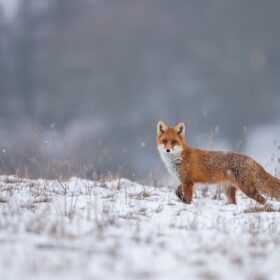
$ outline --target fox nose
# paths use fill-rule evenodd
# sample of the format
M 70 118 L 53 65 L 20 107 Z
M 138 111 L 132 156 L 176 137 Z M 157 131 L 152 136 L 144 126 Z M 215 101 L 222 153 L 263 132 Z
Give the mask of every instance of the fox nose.
M 170 149 L 166 149 L 166 152 L 169 153 L 170 151 Z

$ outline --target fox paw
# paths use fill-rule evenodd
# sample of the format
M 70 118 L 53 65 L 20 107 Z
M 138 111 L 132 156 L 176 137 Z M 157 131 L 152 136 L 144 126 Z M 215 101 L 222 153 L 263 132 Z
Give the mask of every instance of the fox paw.
M 264 210 L 267 212 L 273 212 L 274 210 L 273 205 L 271 203 L 267 202 L 264 204 Z

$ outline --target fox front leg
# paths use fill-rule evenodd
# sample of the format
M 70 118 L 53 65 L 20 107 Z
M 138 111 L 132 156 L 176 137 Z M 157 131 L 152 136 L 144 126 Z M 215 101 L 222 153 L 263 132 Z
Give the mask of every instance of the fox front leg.
M 183 194 L 182 185 L 179 185 L 176 190 L 175 193 L 180 200 L 183 201 Z
M 187 204 L 190 204 L 192 202 L 193 190 L 193 183 L 189 182 L 181 185 L 176 189 L 175 193 L 181 201 Z

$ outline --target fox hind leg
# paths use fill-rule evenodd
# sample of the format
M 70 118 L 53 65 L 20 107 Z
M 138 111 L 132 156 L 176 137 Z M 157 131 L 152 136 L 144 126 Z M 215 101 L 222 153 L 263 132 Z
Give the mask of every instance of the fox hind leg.
M 241 187 L 240 190 L 249 197 L 255 200 L 259 203 L 263 205 L 267 204 L 266 203 L 266 200 L 259 192 L 256 187 Z
M 235 186 L 226 184 L 224 185 L 223 186 L 223 191 L 226 196 L 227 196 L 228 202 L 230 204 L 235 204 L 235 205 L 237 204 L 236 199 L 236 194 L 237 188 Z

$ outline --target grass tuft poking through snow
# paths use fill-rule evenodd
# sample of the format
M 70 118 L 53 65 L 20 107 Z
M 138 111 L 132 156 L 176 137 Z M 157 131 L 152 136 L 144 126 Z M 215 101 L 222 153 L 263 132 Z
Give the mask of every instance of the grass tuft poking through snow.
M 209 194 L 202 188 L 196 191 L 195 199 L 191 205 L 186 205 L 179 202 L 170 187 L 158 187 L 142 185 L 125 179 L 104 179 L 95 182 L 72 177 L 69 181 L 51 180 L 34 180 L 22 179 L 12 176 L 0 176 L 0 262 L 1 280 L 28 279 L 171 279 L 279 279 L 280 241 L 280 202 L 271 201 L 269 209 L 261 206 L 239 193 L 237 206 L 227 204 L 223 194 L 216 195 L 215 188 L 209 187 Z

